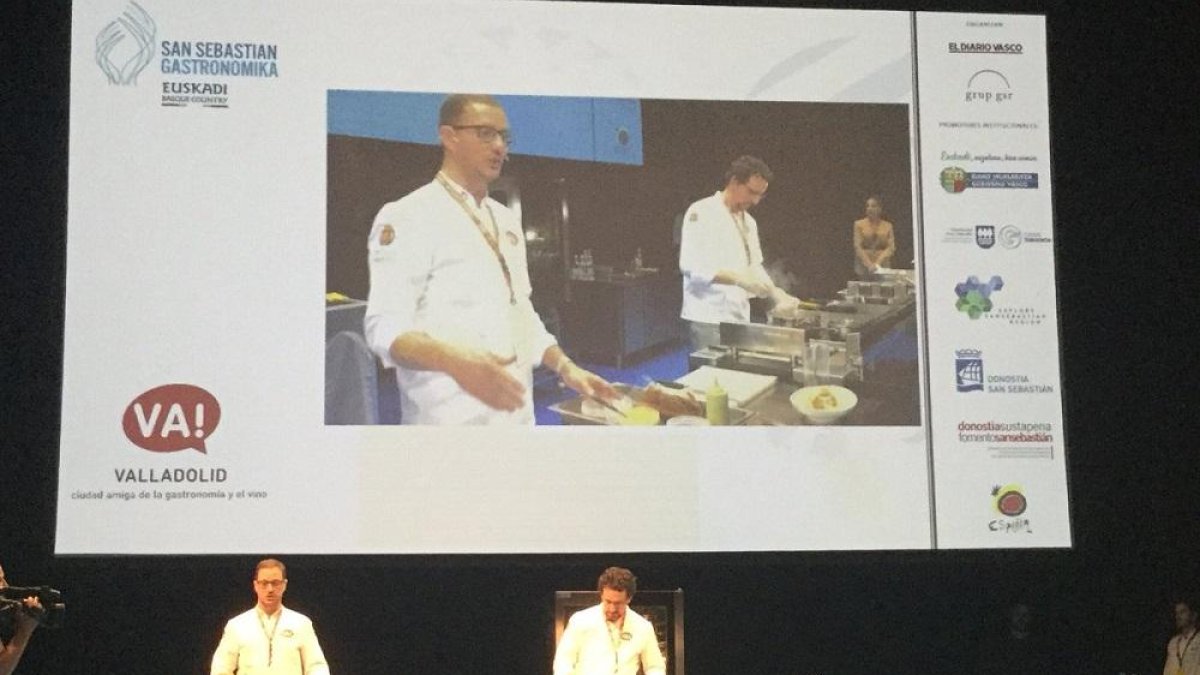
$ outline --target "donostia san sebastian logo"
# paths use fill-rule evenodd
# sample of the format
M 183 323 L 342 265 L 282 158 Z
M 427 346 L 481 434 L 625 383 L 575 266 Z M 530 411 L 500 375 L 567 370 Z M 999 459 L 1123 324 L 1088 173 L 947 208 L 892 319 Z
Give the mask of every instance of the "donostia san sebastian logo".
M 98 34 L 95 41 L 95 60 L 110 84 L 123 85 L 136 85 L 138 76 L 153 59 L 157 27 L 149 12 L 132 0 L 122 15 L 109 22 Z
M 984 376 L 982 351 L 973 349 L 956 350 L 955 368 L 956 390 L 961 392 L 984 391 Z
M 992 372 L 985 377 L 984 363 L 981 350 L 969 348 L 955 350 L 955 377 L 956 391 L 961 393 L 972 392 L 985 392 L 989 394 L 1015 395 L 1050 394 L 1055 393 L 1056 387 L 1055 383 L 1041 380 L 1024 372 Z

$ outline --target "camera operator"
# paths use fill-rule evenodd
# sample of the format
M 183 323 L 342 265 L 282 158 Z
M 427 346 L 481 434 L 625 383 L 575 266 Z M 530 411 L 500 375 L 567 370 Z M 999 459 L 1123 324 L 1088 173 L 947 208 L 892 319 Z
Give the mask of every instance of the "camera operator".
M 0 636 L 0 675 L 11 675 L 15 670 L 34 631 L 38 624 L 37 619 L 24 609 L 38 611 L 42 609 L 38 599 L 32 596 L 23 599 L 21 608 L 14 608 L 0 614 L 1 617 L 8 613 L 14 615 L 13 622 L 15 628 L 10 639 L 5 641 L 4 636 Z M 8 584 L 2 566 L 0 566 L 0 589 L 6 588 Z

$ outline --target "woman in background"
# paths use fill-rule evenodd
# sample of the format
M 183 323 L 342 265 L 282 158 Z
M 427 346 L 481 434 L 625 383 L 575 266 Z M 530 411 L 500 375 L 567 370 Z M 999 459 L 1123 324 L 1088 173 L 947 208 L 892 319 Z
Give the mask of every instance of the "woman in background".
M 856 274 L 860 277 L 865 277 L 875 273 L 877 269 L 889 267 L 895 250 L 895 239 L 893 223 L 882 219 L 882 201 L 876 196 L 872 195 L 866 201 L 866 216 L 854 222 L 853 231 L 853 240 L 855 255 L 854 265 Z

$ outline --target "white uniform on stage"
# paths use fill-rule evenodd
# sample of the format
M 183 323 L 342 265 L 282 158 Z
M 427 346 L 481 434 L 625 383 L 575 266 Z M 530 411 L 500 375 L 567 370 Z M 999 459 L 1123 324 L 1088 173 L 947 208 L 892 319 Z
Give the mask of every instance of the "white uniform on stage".
M 1167 651 L 1167 656 L 1163 671 L 1164 675 L 1200 675 L 1200 631 L 1194 631 L 1190 636 L 1176 635 L 1172 637 L 1168 644 Z
M 553 667 L 553 675 L 637 675 L 640 666 L 644 675 L 666 675 L 666 666 L 652 624 L 631 609 L 626 609 L 622 626 L 618 629 L 606 620 L 601 604 L 574 613 L 568 622 L 556 651 Z
M 693 203 L 686 212 L 681 231 L 680 266 L 683 277 L 683 299 L 681 317 L 688 321 L 715 324 L 723 322 L 746 323 L 750 321 L 750 295 L 741 287 L 730 284 L 714 284 L 713 278 L 721 268 L 748 274 L 771 287 L 771 281 L 763 266 L 763 257 L 755 218 L 743 210 L 737 219 L 724 204 L 722 191 Z
M 369 238 L 370 291 L 364 324 L 366 341 L 387 367 L 395 368 L 403 424 L 463 425 L 472 424 L 533 424 L 532 373 L 547 349 L 557 343 L 531 305 L 524 235 L 514 212 L 489 197 L 480 206 L 465 190 L 447 179 L 447 185 L 463 197 L 461 205 L 437 179 L 379 210 Z M 526 387 L 525 404 L 514 412 L 495 410 L 464 391 L 451 376 L 442 372 L 407 368 L 396 363 L 388 350 L 396 337 L 410 331 L 420 331 L 437 340 L 517 359 L 507 370 Z M 489 228 L 494 221 L 498 245 L 511 276 L 511 294 L 501 263 L 463 206 Z
M 330 671 L 310 620 L 304 615 L 281 606 L 275 617 L 267 617 L 260 607 L 256 607 L 229 620 L 211 663 L 211 675 L 329 675 Z

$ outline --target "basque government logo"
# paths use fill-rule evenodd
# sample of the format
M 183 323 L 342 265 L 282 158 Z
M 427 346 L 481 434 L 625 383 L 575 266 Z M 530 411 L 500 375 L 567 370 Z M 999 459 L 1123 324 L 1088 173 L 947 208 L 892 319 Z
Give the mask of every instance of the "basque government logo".
M 153 59 L 156 31 L 156 25 L 152 17 L 137 3 L 131 1 L 121 16 L 109 22 L 97 35 L 95 45 L 95 60 L 110 84 L 125 85 L 136 84 L 137 77 Z

